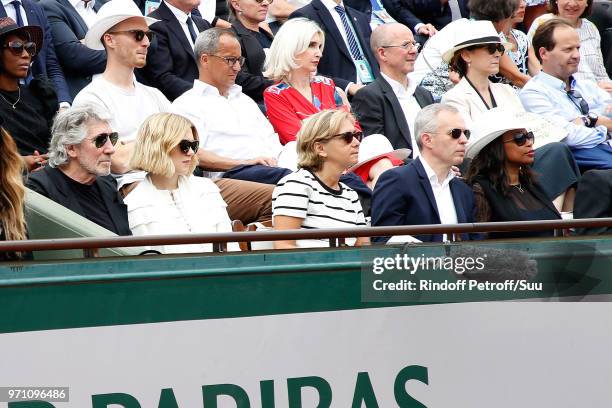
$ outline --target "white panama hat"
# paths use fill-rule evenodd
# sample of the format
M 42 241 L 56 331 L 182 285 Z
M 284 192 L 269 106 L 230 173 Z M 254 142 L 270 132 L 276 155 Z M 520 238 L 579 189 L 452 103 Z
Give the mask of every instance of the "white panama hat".
M 97 14 L 95 23 L 90 28 L 85 36 L 84 43 L 87 47 L 97 50 L 103 50 L 104 48 L 101 40 L 103 35 L 114 26 L 127 19 L 134 17 L 140 17 L 144 19 L 148 26 L 160 20 L 149 17 L 143 16 L 138 7 L 133 0 L 110 0 L 101 7 Z
M 522 129 L 526 127 L 524 122 L 519 119 L 522 112 L 500 108 L 494 108 L 483 113 L 473 124 L 471 128 L 471 135 L 466 147 L 466 157 L 472 159 L 486 146 L 498 137 L 510 130 L 518 129 Z
M 394 149 L 389 140 L 383 134 L 372 134 L 363 138 L 359 147 L 358 159 L 358 163 L 353 166 L 349 169 L 351 173 L 363 165 L 384 155 L 388 154 L 392 154 L 400 160 L 403 160 L 409 156 L 412 150 L 406 148 L 400 149 Z
M 456 37 L 455 46 L 444 52 L 442 58 L 445 62 L 449 63 L 456 51 L 471 46 L 476 45 L 496 43 L 502 44 L 506 50 L 511 49 L 511 44 L 507 42 L 502 42 L 498 33 L 490 21 L 477 21 L 467 20 L 465 24 L 456 33 Z

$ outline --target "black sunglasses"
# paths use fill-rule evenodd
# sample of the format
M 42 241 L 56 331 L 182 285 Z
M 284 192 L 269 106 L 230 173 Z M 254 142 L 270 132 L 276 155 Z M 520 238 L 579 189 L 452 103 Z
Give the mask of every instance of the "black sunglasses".
M 502 44 L 498 43 L 490 43 L 492 44 L 487 44 L 482 47 L 486 49 L 488 53 L 492 55 L 497 51 L 503 54 L 505 50 L 505 48 Z
M 447 132 L 453 139 L 459 139 L 463 133 L 465 135 L 467 139 L 469 139 L 471 134 L 471 131 L 467 129 L 454 128 Z
M 101 133 L 99 134 L 92 140 L 96 148 L 100 149 L 101 148 L 106 144 L 107 140 L 110 140 L 112 146 L 115 146 L 118 140 L 118 133 L 116 132 L 112 132 L 110 133 Z
M 580 110 L 581 114 L 585 115 L 589 113 L 589 106 L 587 102 L 577 90 L 572 89 L 566 92 L 569 98 L 576 107 Z M 578 101 L 579 105 L 575 103 Z
M 353 139 L 354 138 L 361 142 L 363 135 L 363 133 L 359 131 L 353 131 L 349 132 L 345 132 L 340 134 L 333 135 L 332 137 L 334 138 L 338 137 L 339 138 L 343 138 L 344 142 L 348 144 L 352 143 Z
M 528 140 L 534 140 L 535 138 L 533 132 L 530 131 L 526 132 L 520 133 L 513 135 L 513 139 L 505 141 L 502 143 L 506 143 L 513 142 L 517 144 L 515 145 L 521 146 L 525 145 Z
M 24 50 L 32 57 L 35 55 L 37 50 L 36 45 L 34 42 L 10 41 L 2 47 L 4 48 L 8 48 L 13 54 L 17 56 L 21 56 Z
M 191 149 L 194 153 L 194 154 L 198 152 L 199 146 L 199 142 L 200 141 L 196 140 L 191 141 L 191 140 L 184 139 L 179 142 L 178 146 L 182 153 L 187 154 L 188 154 L 189 150 Z
M 134 38 L 137 42 L 141 42 L 144 38 L 145 36 L 148 38 L 149 42 L 152 42 L 155 35 L 156 34 L 152 31 L 136 30 L 125 30 L 121 31 L 113 31 L 108 33 L 111 34 L 119 34 L 123 33 L 132 34 Z

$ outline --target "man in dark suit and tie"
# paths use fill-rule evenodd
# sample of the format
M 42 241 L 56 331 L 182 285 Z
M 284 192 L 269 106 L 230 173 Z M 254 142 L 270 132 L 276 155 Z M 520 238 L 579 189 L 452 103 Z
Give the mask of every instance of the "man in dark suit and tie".
M 430 92 L 423 88 L 409 82 L 407 75 L 412 72 L 417 54 L 418 47 L 409 28 L 399 23 L 392 23 L 379 26 L 373 33 L 371 39 L 371 48 L 375 55 L 380 67 L 380 76 L 373 82 L 360 90 L 352 100 L 352 107 L 366 136 L 373 134 L 382 134 L 387 137 L 395 149 L 408 148 L 412 150 L 413 158 L 418 151 L 415 146 L 413 133 L 414 121 L 419 110 L 423 107 L 433 103 L 433 98 Z
M 106 52 L 102 50 L 93 50 L 85 46 L 81 41 L 85 36 L 89 27 L 95 20 L 97 11 L 107 0 L 42 0 L 38 3 L 42 6 L 49 22 L 57 57 L 62 68 L 68 85 L 71 97 L 74 98 L 79 91 L 91 82 L 92 75 L 103 73 L 106 63 Z
M 194 49 L 195 41 L 199 33 L 212 27 L 207 21 L 190 12 L 199 5 L 200 0 L 163 0 L 158 8 L 148 16 L 161 20 L 151 25 L 150 29 L 156 33 L 156 39 L 148 53 L 146 66 L 139 71 L 148 85 L 158 88 L 171 102 L 193 86 L 193 81 L 198 78 L 198 69 Z
M 372 200 L 372 226 L 443 224 L 472 223 L 475 219 L 476 207 L 471 187 L 456 177 L 451 167 L 463 163 L 469 131 L 465 130 L 465 124 L 459 112 L 453 106 L 442 104 L 432 104 L 422 109 L 417 116 L 415 126 L 417 141 L 421 154 L 417 159 L 407 165 L 393 168 L 386 171 L 379 177 L 374 190 Z M 419 240 L 440 242 L 447 240 L 445 234 L 416 235 Z M 479 234 L 461 234 L 462 240 L 479 238 Z M 385 242 L 389 237 L 381 237 L 374 240 L 380 242 Z
M 379 75 L 378 65 L 369 47 L 371 31 L 369 24 L 370 17 L 354 9 L 344 6 L 341 0 L 312 0 L 311 3 L 293 12 L 289 18 L 304 17 L 314 21 L 324 30 L 326 39 L 323 54 L 319 63 L 318 72 L 333 79 L 337 86 L 345 90 L 349 95 L 353 95 L 366 84 L 371 82 Z
M 32 77 L 41 75 L 49 78 L 56 91 L 61 107 L 68 107 L 72 101 L 62 70 L 58 62 L 53 44 L 50 26 L 41 6 L 31 0 L 3 0 L 0 6 L 0 17 L 11 17 L 19 26 L 30 25 L 35 25 L 39 26 L 43 29 L 44 37 L 43 46 L 41 50 L 37 50 L 37 54 L 33 60 L 32 67 L 30 72 Z

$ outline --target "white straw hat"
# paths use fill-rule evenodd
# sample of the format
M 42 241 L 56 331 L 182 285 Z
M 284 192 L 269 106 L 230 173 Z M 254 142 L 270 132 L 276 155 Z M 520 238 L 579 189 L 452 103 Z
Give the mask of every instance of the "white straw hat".
M 361 166 L 380 157 L 390 153 L 400 160 L 403 160 L 409 156 L 412 150 L 406 148 L 400 149 L 394 149 L 389 140 L 383 134 L 373 134 L 363 138 L 359 147 L 358 159 L 358 163 L 351 167 L 348 171 L 353 172 Z
M 87 33 L 84 40 L 84 44 L 91 49 L 100 50 L 104 49 L 101 39 L 106 32 L 119 23 L 127 19 L 134 17 L 140 17 L 144 19 L 148 26 L 160 20 L 149 17 L 143 16 L 138 7 L 133 0 L 110 0 L 101 7 L 97 14 L 95 23 L 90 28 Z
M 510 130 L 525 128 L 525 124 L 519 119 L 520 112 L 501 108 L 494 108 L 483 113 L 477 120 L 473 122 L 471 129 L 471 135 L 466 147 L 466 157 L 472 159 L 486 146 L 504 133 Z
M 507 42 L 502 42 L 498 33 L 490 21 L 476 21 L 468 20 L 461 28 L 461 30 L 457 30 L 456 37 L 455 46 L 444 52 L 442 57 L 445 62 L 449 63 L 456 51 L 474 45 L 478 45 L 496 43 L 502 44 L 506 50 L 511 49 L 511 44 Z

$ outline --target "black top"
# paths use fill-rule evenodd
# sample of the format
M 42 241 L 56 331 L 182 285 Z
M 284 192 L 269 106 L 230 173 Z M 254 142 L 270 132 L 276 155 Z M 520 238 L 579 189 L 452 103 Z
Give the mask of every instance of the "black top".
M 42 154 L 47 151 L 51 135 L 50 132 L 51 118 L 46 118 L 44 114 L 45 109 L 41 100 L 34 95 L 28 87 L 20 86 L 20 91 L 9 92 L 11 91 L 0 90 L 0 114 L 4 119 L 4 127 L 14 139 L 17 145 L 18 150 L 21 155 L 32 155 L 36 149 Z M 13 110 L 12 106 L 18 99 L 20 99 Z
M 260 27 L 259 31 L 255 32 L 256 31 L 249 30 L 252 34 L 257 40 L 263 49 L 267 49 L 271 47 L 272 41 L 272 37 L 271 39 L 270 34 L 264 31 Z

